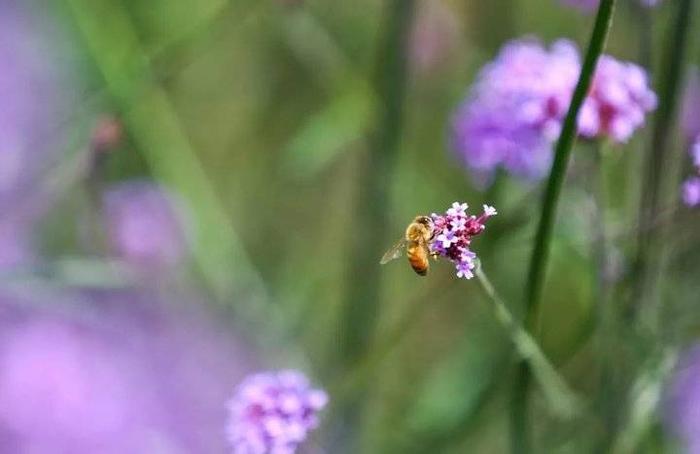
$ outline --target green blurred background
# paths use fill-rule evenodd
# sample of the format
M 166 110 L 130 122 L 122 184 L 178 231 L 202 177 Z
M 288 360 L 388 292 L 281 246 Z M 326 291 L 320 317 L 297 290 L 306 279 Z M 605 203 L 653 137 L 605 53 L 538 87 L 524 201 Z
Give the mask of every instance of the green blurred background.
M 500 174 L 493 187 L 481 191 L 449 149 L 448 134 L 451 115 L 480 69 L 507 40 L 532 35 L 548 43 L 563 36 L 585 47 L 594 19 L 553 0 L 422 0 L 418 1 L 246 0 L 59 0 L 49 6 L 72 39 L 68 55 L 82 90 L 74 117 L 66 119 L 76 150 L 89 134 L 95 113 L 110 113 L 122 120 L 126 138 L 105 164 L 110 182 L 149 174 L 185 199 L 193 219 L 195 257 L 188 277 L 210 293 L 213 304 L 224 305 L 238 329 L 246 332 L 271 364 L 298 365 L 301 360 L 333 394 L 334 405 L 317 442 L 332 453 L 334 440 L 350 438 L 359 453 L 506 452 L 508 445 L 509 396 L 516 357 L 476 281 L 457 281 L 449 264 L 437 262 L 427 278 L 419 278 L 402 262 L 380 267 L 378 261 L 415 215 L 444 211 L 454 200 L 495 205 L 500 213 L 473 246 L 491 280 L 515 313 L 519 313 L 534 229 L 539 211 L 540 185 L 523 183 Z M 697 222 L 686 221 L 670 244 L 675 252 L 663 287 L 669 313 L 682 313 L 683 322 L 668 323 L 653 349 L 636 333 L 608 345 L 590 336 L 595 307 L 594 206 L 591 197 L 592 147 L 577 143 L 563 196 L 543 305 L 542 347 L 579 394 L 625 409 L 631 402 L 626 392 L 600 398 L 598 377 L 600 358 L 612 351 L 622 371 L 618 391 L 626 391 L 649 353 L 696 332 L 698 317 L 689 309 L 698 299 Z M 644 147 L 650 130 L 646 128 L 627 145 L 612 147 L 606 155 L 604 179 L 610 203 L 606 212 L 623 275 L 633 255 Z M 663 71 L 661 49 L 672 27 L 673 0 L 652 12 L 651 49 L 644 49 L 641 13 L 628 2 L 620 1 L 607 51 L 619 58 L 640 62 L 650 54 L 653 83 Z M 541 452 L 593 452 L 608 423 L 593 412 L 569 420 L 552 415 L 535 388 L 534 423 Z M 78 187 L 58 205 L 46 227 L 51 248 L 57 256 L 75 247 L 61 220 L 84 209 Z M 666 440 L 653 414 L 635 441 L 635 452 L 658 452 Z M 403 50 L 389 45 L 392 28 L 404 15 L 406 65 L 391 66 Z M 360 417 L 346 416 L 352 435 L 343 434 L 343 414 L 350 405 Z M 394 103 L 403 117 L 387 119 L 386 106 Z M 627 415 L 613 423 L 627 435 Z M 360 339 L 348 348 L 347 335 Z

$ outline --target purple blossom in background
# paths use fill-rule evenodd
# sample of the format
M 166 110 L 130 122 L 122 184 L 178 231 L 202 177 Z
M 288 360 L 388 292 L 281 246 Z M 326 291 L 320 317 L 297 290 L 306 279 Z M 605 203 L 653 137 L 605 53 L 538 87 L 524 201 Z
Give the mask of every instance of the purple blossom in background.
M 686 205 L 690 207 L 694 207 L 700 204 L 700 177 L 695 176 L 688 179 L 683 183 L 682 190 L 682 197 L 683 201 Z
M 181 309 L 174 301 L 168 301 L 167 309 L 154 295 L 127 291 L 53 292 L 50 301 L 19 300 L 4 296 L 0 300 L 0 452 L 44 454 L 98 453 L 105 454 L 142 453 L 225 452 L 226 442 L 220 431 L 227 417 L 223 404 L 231 387 L 245 372 L 250 361 L 237 340 L 199 311 Z
M 666 409 L 666 424 L 682 441 L 685 446 L 685 452 L 692 454 L 700 454 L 700 345 L 695 345 L 685 352 L 680 359 L 674 376 L 667 390 Z
M 653 91 L 649 88 L 647 75 L 644 69 L 635 64 L 618 61 L 607 55 L 602 55 L 599 60 L 589 94 L 581 109 L 578 120 L 579 133 L 586 138 L 601 138 L 606 136 L 615 142 L 624 143 L 629 139 L 636 129 L 643 125 L 646 113 L 656 108 L 657 100 Z
M 230 416 L 227 432 L 234 454 L 293 454 L 301 443 L 306 439 L 310 431 L 318 426 L 318 412 L 328 403 L 328 397 L 324 391 L 311 388 L 308 380 L 302 373 L 292 370 L 259 373 L 249 376 L 238 386 L 235 394 L 229 405 Z
M 563 40 L 558 41 L 548 50 L 535 40 L 518 40 L 505 45 L 494 61 L 488 64 L 481 70 L 469 97 L 458 109 L 453 119 L 452 132 L 452 146 L 462 157 L 469 168 L 481 179 L 488 179 L 499 166 L 515 175 L 533 179 L 541 178 L 547 171 L 551 162 L 551 146 L 558 134 L 579 70 L 578 54 L 573 44 Z
M 186 231 L 182 211 L 175 198 L 157 185 L 144 181 L 131 181 L 116 185 L 105 193 L 104 200 L 105 223 L 111 248 L 117 256 L 130 263 L 146 268 L 157 269 L 161 267 L 174 266 L 182 260 L 187 250 Z
M 599 4 L 599 0 L 560 0 L 565 4 L 579 9 L 586 12 L 590 12 L 595 11 Z M 661 0 L 639 0 L 639 3 L 643 6 L 647 7 L 651 7 L 655 6 L 661 2 Z
M 485 228 L 485 221 L 498 213 L 494 208 L 484 204 L 482 213 L 479 217 L 467 214 L 468 205 L 464 203 L 454 202 L 444 215 L 432 214 L 434 229 L 434 239 L 431 243 L 431 252 L 446 258 L 454 263 L 456 267 L 456 274 L 458 278 L 471 279 L 476 265 L 476 254 L 470 250 L 472 237 L 480 234 Z
M 518 40 L 505 45 L 495 60 L 482 69 L 469 96 L 456 112 L 452 126 L 452 145 L 478 180 L 488 182 L 496 169 L 502 167 L 511 174 L 529 179 L 538 179 L 546 174 L 551 164 L 553 144 L 558 137 L 581 68 L 578 50 L 573 43 L 562 39 L 556 42 L 548 50 L 535 40 Z M 580 134 L 588 139 L 609 138 L 616 142 L 624 142 L 644 123 L 645 114 L 656 106 L 656 95 L 649 89 L 646 73 L 637 65 L 617 61 L 608 55 L 600 59 L 589 96 L 585 100 L 578 120 Z

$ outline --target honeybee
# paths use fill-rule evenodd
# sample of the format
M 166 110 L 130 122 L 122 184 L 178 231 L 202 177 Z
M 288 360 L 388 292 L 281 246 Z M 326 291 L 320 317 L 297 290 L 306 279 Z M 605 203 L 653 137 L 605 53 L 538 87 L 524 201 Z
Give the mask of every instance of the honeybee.
M 433 255 L 430 251 L 429 246 L 435 234 L 433 220 L 427 216 L 417 216 L 408 226 L 405 232 L 405 236 L 386 252 L 380 261 L 382 265 L 400 257 L 404 249 L 406 249 L 406 255 L 411 266 L 416 273 L 422 276 L 426 275 L 429 269 L 429 257 Z

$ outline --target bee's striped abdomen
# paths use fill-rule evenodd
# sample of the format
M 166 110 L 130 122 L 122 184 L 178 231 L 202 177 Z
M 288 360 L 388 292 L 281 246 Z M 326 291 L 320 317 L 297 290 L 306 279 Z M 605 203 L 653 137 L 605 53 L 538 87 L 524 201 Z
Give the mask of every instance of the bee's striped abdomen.
M 415 244 L 410 244 L 407 248 L 407 254 L 408 260 L 411 266 L 418 275 L 424 276 L 427 274 L 429 267 L 429 263 L 427 254 L 424 247 L 417 243 L 413 243 Z

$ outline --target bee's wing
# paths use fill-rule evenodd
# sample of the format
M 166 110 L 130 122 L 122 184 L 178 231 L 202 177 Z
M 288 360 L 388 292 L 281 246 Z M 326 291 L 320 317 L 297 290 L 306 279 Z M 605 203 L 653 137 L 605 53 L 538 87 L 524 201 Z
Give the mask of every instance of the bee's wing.
M 403 237 L 383 255 L 379 263 L 383 265 L 393 260 L 401 257 L 406 246 L 407 242 Z

